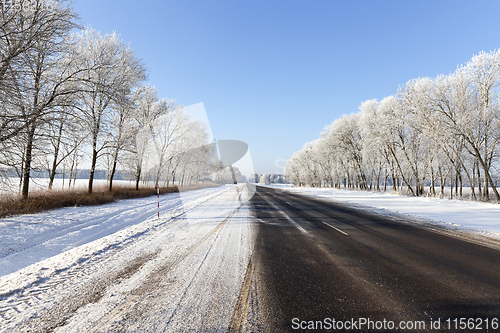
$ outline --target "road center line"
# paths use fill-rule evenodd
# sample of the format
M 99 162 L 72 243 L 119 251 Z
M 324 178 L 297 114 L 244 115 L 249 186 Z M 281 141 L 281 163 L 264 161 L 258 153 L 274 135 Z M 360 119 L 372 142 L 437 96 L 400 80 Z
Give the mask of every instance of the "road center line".
M 326 222 L 323 222 L 324 224 L 330 227 L 343 234 L 347 236 L 348 234 L 341 230 L 333 226 Z
M 307 231 L 304 229 L 297 223 L 292 219 L 284 212 L 280 209 L 273 203 L 267 198 L 264 196 L 262 197 L 275 209 L 279 211 L 282 215 L 286 217 L 289 222 L 290 222 L 301 231 L 306 234 L 307 234 Z

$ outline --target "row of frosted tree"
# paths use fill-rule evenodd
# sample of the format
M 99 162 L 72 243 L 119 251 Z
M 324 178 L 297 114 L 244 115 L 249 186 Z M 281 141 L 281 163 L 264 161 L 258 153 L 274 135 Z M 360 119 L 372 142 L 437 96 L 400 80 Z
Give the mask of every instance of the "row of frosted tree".
M 389 189 L 414 195 L 469 197 L 473 200 L 495 200 L 500 203 L 500 196 L 498 191 L 500 146 L 500 50 L 488 53 L 481 52 L 450 75 L 441 75 L 435 78 L 420 78 L 409 81 L 399 89 L 396 95 L 387 97 L 380 101 L 368 100 L 362 103 L 358 113 L 342 116 L 324 129 L 319 139 L 308 143 L 287 162 L 285 172 L 290 181 L 302 186 L 323 186 L 356 188 L 366 190 L 385 191 Z
M 113 185 L 113 178 L 118 168 L 125 170 L 135 179 L 137 189 L 142 177 L 159 183 L 180 182 L 186 184 L 204 177 L 208 168 L 218 166 L 213 160 L 213 149 L 206 149 L 207 131 L 201 124 L 188 119 L 183 107 L 168 99 L 159 99 L 154 88 L 144 83 L 147 78 L 145 66 L 130 47 L 116 33 L 103 34 L 90 28 L 82 28 L 69 0 L 51 1 L 50 6 L 43 0 L 0 2 L 0 172 L 5 183 L 17 175 L 19 182 L 10 186 L 18 186 L 23 198 L 28 198 L 30 179 L 36 169 L 49 172 L 51 189 L 57 173 L 63 170 L 74 184 L 78 168 L 84 162 L 90 165 L 88 192 L 92 192 L 96 168 L 103 165 L 108 169 L 109 190 Z
M 286 183 L 286 180 L 283 174 L 271 173 L 267 173 L 265 174 L 252 174 L 248 179 L 248 181 L 253 183 L 268 184 L 282 184 Z

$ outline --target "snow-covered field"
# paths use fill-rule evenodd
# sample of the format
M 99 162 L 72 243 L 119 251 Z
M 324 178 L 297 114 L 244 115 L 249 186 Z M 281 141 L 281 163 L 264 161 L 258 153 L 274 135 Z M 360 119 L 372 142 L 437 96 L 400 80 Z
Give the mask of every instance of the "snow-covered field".
M 271 185 L 272 187 L 284 189 L 295 193 L 339 201 L 380 214 L 391 215 L 395 212 L 409 216 L 414 221 L 430 224 L 450 229 L 465 231 L 478 235 L 482 235 L 500 239 L 500 205 L 488 203 L 423 197 L 410 197 L 387 193 L 380 193 L 363 191 L 323 188 L 313 188 L 293 187 L 289 185 Z
M 211 331 L 227 329 L 242 284 L 251 253 L 252 245 L 248 200 L 255 190 L 246 185 L 212 188 L 160 196 L 160 218 L 157 217 L 157 197 L 127 200 L 101 206 L 60 209 L 44 213 L 0 219 L 1 238 L 0 243 L 0 332 L 25 331 L 85 332 L 106 331 L 173 331 L 204 328 Z
M 69 187 L 68 179 L 54 179 L 53 190 L 58 191 L 63 191 L 84 190 L 88 188 L 88 179 L 76 179 L 76 181 L 71 183 L 71 187 Z M 0 184 L 0 195 L 19 194 L 19 179 L 15 178 L 11 178 L 9 179 L 5 179 Z M 48 189 L 49 179 L 47 178 L 34 178 L 30 180 L 30 192 L 46 191 Z M 114 180 L 113 185 L 117 187 L 121 186 L 124 187 L 135 187 L 135 181 L 123 180 Z M 94 179 L 93 185 L 95 189 L 107 188 L 108 184 L 107 179 Z M 145 183 L 141 182 L 140 186 L 149 186 L 154 188 L 153 182 Z

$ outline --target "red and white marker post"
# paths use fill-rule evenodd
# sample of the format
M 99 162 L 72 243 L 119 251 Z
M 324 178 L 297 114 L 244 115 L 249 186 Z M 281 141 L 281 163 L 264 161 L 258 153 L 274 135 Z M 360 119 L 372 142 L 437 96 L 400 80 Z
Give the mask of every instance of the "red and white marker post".
M 158 220 L 160 217 L 160 207 L 159 192 L 159 187 L 157 184 L 157 189 L 158 205 Z

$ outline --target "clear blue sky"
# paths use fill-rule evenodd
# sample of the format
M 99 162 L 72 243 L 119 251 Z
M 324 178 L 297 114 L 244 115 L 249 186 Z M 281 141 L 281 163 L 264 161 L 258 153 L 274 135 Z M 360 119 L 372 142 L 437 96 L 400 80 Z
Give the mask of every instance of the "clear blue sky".
M 360 102 L 373 98 L 380 99 L 396 93 L 399 86 L 412 78 L 450 73 L 480 51 L 490 51 L 500 47 L 500 1 L 350 1 L 318 0 L 250 1 L 238 0 L 172 1 L 78 0 L 73 4 L 84 24 L 106 33 L 115 31 L 134 48 L 149 70 L 149 82 L 157 88 L 160 97 L 173 98 L 185 106 L 203 101 L 215 139 L 242 140 L 249 144 L 256 173 L 283 171 L 274 164 L 279 159 L 287 159 L 306 142 L 316 139 L 324 127 L 343 114 L 357 112 Z

